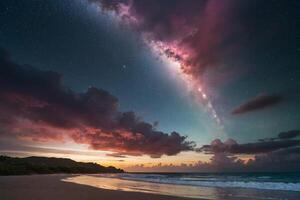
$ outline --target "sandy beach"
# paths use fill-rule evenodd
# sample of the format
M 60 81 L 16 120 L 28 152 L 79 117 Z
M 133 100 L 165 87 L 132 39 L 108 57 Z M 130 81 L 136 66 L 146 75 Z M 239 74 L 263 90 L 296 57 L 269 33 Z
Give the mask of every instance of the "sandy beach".
M 98 200 L 102 199 L 117 200 L 121 199 L 124 200 L 180 200 L 188 199 L 190 198 L 174 197 L 162 195 L 151 194 L 132 192 L 127 192 L 119 191 L 107 190 L 66 182 L 61 181 L 61 180 L 72 176 L 70 175 L 31 175 L 29 176 L 6 176 L 0 177 L 0 188 L 1 200 L 53 200 L 57 199 L 72 200 Z
M 102 199 L 117 200 L 183 200 L 200 199 L 205 200 L 209 199 L 216 200 L 258 200 L 270 199 L 279 200 L 283 199 L 290 200 L 298 200 L 299 192 L 274 190 L 260 190 L 254 189 L 232 188 L 204 187 L 196 187 L 167 184 L 162 184 L 125 180 L 113 178 L 104 178 L 99 175 L 76 175 L 56 174 L 54 175 L 36 175 L 14 176 L 0 176 L 0 196 L 1 200 L 52 200 L 56 199 L 73 200 L 98 200 Z

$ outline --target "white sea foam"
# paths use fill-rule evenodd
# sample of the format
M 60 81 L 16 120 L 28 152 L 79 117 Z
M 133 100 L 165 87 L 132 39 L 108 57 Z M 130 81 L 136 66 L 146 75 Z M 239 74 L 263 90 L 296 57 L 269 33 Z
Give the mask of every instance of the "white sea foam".
M 129 180 L 142 181 L 156 183 L 172 184 L 181 185 L 201 186 L 206 187 L 211 187 L 234 188 L 247 188 L 256 189 L 275 190 L 296 191 L 300 191 L 300 183 L 298 182 L 294 183 L 284 182 L 260 181 L 254 181 L 259 179 L 256 176 L 256 179 L 248 179 L 242 180 L 242 178 L 238 178 L 237 180 L 232 179 L 232 177 L 220 177 L 222 178 L 214 177 L 170 177 L 166 175 L 150 174 L 123 174 L 115 178 L 119 178 Z

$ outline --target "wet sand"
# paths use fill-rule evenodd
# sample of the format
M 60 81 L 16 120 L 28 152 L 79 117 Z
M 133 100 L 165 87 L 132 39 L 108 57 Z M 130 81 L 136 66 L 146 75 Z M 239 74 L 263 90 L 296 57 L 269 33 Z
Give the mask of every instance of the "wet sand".
M 3 200 L 61 200 L 59 199 L 68 200 L 192 200 L 188 198 L 176 197 L 161 195 L 143 193 L 133 192 L 126 192 L 122 191 L 110 190 L 101 189 L 89 186 L 81 185 L 60 180 L 72 177 L 71 175 L 31 175 L 29 176 L 4 176 L 0 177 L 0 199 Z

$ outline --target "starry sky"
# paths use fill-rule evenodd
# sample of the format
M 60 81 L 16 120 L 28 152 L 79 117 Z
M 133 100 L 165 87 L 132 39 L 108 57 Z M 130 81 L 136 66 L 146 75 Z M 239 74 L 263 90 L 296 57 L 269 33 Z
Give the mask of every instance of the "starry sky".
M 273 162 L 286 163 L 286 155 L 290 155 L 289 166 L 282 164 L 275 171 L 299 169 L 300 147 L 300 68 L 300 18 L 298 14 L 299 2 L 295 0 L 250 1 L 226 0 L 221 2 L 216 0 L 138 0 L 59 0 L 1 0 L 0 5 L 0 140 L 0 153 L 12 156 L 29 156 L 33 155 L 67 157 L 77 160 L 98 162 L 105 165 L 115 165 L 130 171 L 184 171 L 263 170 Z M 219 169 L 220 163 L 226 163 L 224 169 Z

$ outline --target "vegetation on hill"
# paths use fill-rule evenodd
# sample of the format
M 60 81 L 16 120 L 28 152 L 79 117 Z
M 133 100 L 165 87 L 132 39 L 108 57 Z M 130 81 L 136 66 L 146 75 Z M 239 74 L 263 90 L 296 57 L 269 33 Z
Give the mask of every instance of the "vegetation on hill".
M 121 169 L 118 169 L 112 166 L 106 167 L 100 165 L 95 163 L 91 163 L 77 162 L 73 160 L 64 158 L 59 158 L 37 157 L 16 158 L 4 156 L 0 156 L 0 175 L 14 175 L 37 174 L 43 174 L 66 173 L 120 173 L 125 172 Z

